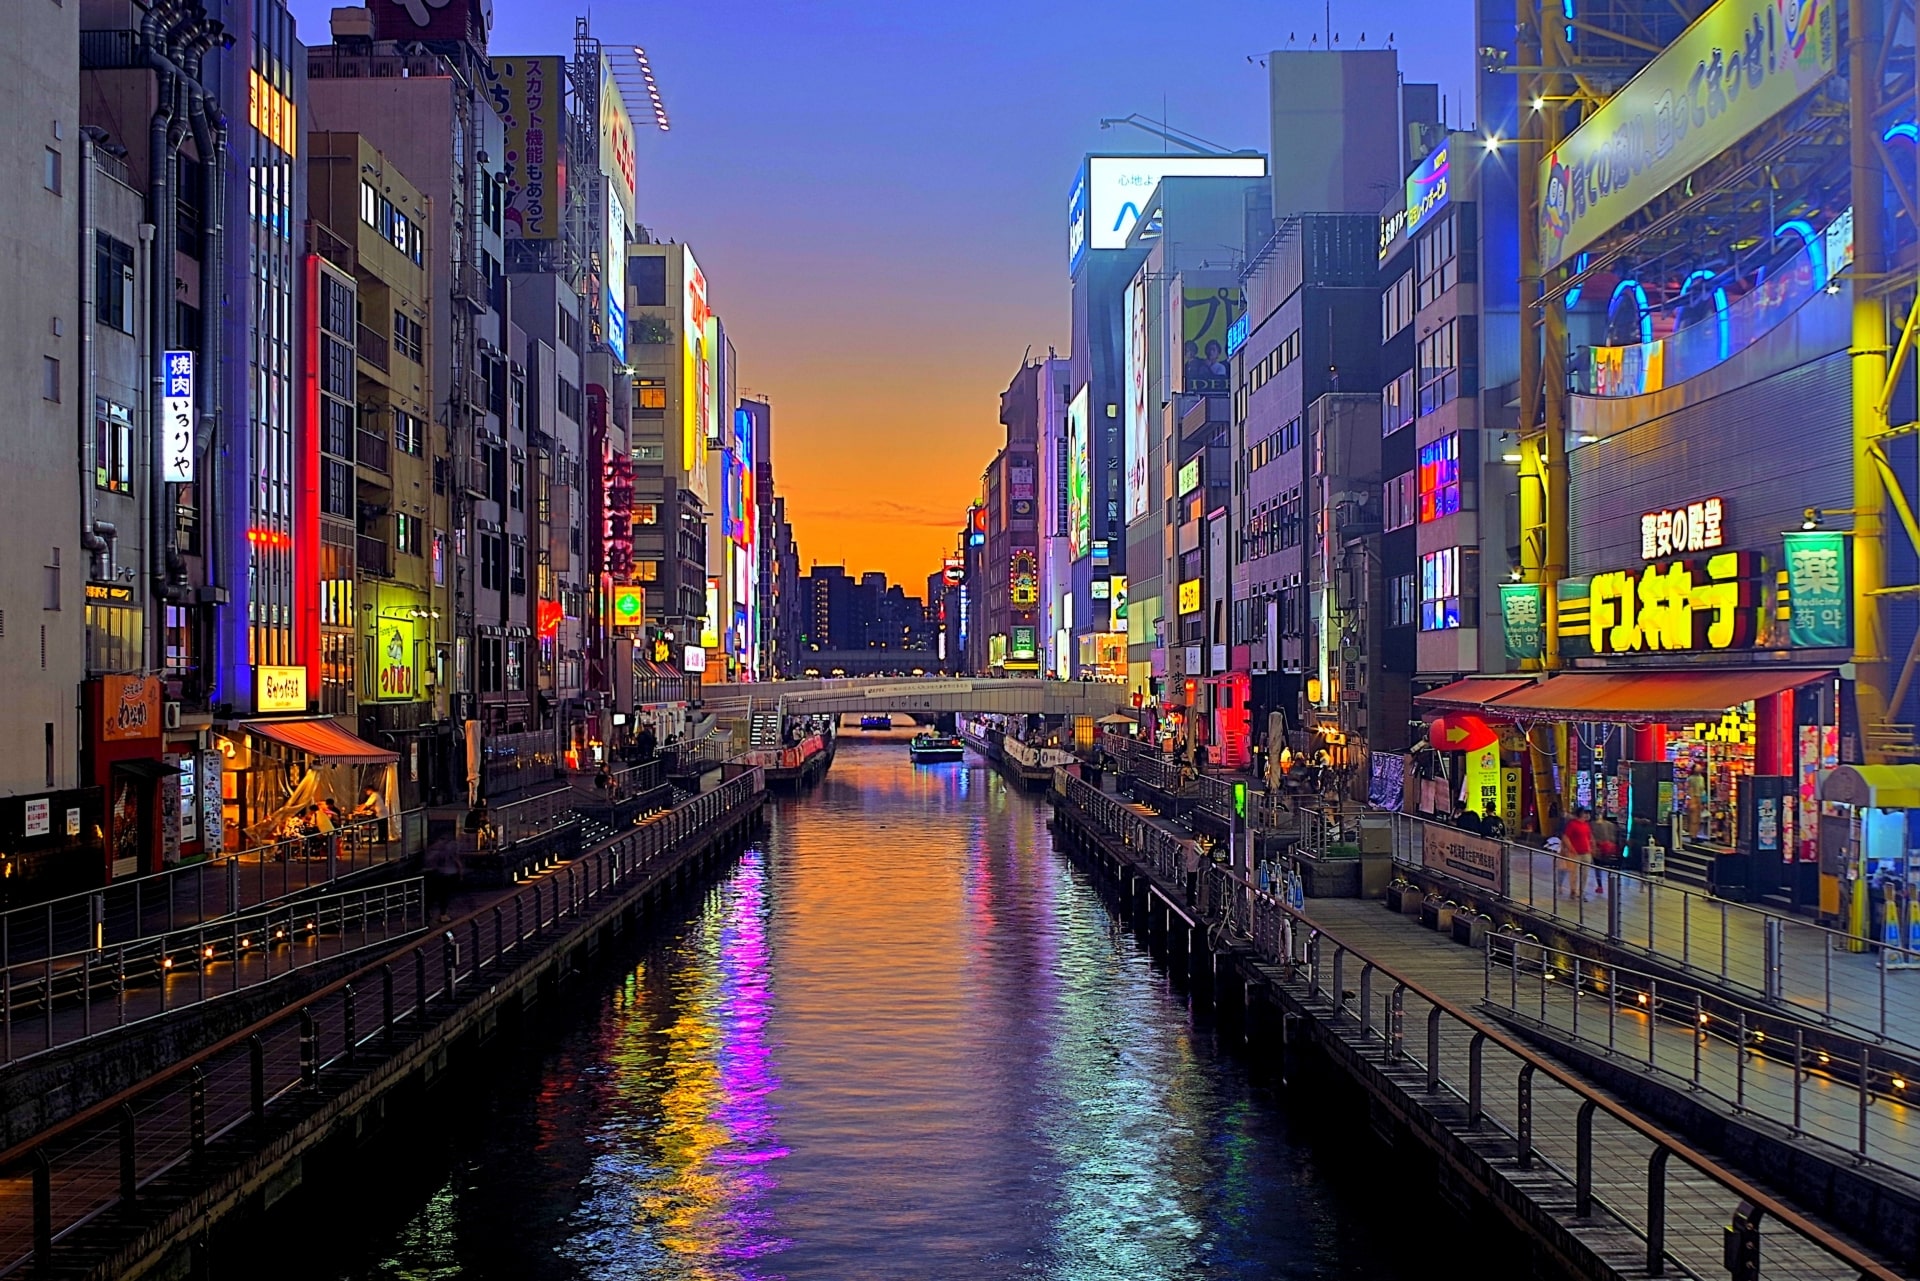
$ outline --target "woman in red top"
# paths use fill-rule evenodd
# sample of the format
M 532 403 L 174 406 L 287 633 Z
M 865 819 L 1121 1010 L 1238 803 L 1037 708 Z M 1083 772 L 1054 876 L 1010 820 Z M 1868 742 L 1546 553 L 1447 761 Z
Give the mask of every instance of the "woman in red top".
M 1562 831 L 1563 856 L 1566 860 L 1570 883 L 1568 894 L 1577 896 L 1583 892 L 1583 866 L 1591 860 L 1593 849 L 1593 833 L 1588 810 L 1580 807 L 1565 824 Z

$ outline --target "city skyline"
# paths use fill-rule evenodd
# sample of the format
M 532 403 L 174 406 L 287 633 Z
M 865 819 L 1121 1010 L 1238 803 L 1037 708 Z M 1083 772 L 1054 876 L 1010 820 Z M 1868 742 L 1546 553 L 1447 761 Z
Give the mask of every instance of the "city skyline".
M 769 397 L 780 425 L 774 454 L 803 557 L 872 563 L 896 582 L 917 582 L 948 553 L 1001 433 L 998 397 L 1023 354 L 1068 349 L 1065 197 L 1085 151 L 1157 151 L 1162 144 L 1144 131 L 1099 128 L 1098 119 L 1141 112 L 1230 148 L 1268 149 L 1267 71 L 1248 59 L 1322 35 L 1319 10 L 1281 17 L 1249 1 L 1213 6 L 1206 23 L 1170 32 L 1149 4 L 1049 6 L 1040 12 L 999 0 L 960 13 L 904 11 L 861 0 L 816 10 L 769 10 L 748 26 L 715 9 L 594 5 L 594 34 L 612 49 L 633 41 L 646 47 L 672 119 L 668 135 L 637 119 L 638 217 L 656 236 L 692 245 L 743 353 L 741 388 Z M 1336 7 L 1332 19 L 1342 47 L 1378 47 L 1393 33 L 1406 80 L 1440 80 L 1458 123 L 1470 116 L 1470 6 L 1455 0 L 1437 7 L 1400 1 Z M 573 9 L 497 0 L 490 48 L 497 53 L 562 53 L 572 48 Z M 303 41 L 325 44 L 332 0 L 292 0 Z M 854 75 L 825 73 L 851 49 L 865 54 Z

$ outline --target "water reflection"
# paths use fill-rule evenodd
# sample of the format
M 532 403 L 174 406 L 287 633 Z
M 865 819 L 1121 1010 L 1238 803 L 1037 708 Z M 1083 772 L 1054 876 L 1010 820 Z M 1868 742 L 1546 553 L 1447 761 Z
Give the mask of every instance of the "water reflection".
M 459 1144 L 455 1176 L 359 1263 L 328 1273 L 359 1278 L 589 1278 L 595 1281 L 758 1281 L 779 1278 L 1208 1278 L 1405 1275 L 1363 1240 L 1353 1203 L 1330 1194 L 1309 1151 L 1290 1140 L 1282 1112 L 1246 1078 L 1048 840 L 1044 807 L 978 764 L 914 768 L 896 746 L 847 746 L 819 791 L 779 805 L 764 846 L 749 851 L 693 917 L 620 974 L 597 1018 L 575 1030 L 519 1084 L 505 1080 Z

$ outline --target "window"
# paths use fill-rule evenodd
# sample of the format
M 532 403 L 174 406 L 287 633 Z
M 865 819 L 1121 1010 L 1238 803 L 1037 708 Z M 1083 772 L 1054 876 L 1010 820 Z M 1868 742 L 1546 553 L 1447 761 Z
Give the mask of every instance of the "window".
M 352 405 L 331 397 L 322 397 L 320 402 L 321 410 L 321 452 L 349 462 L 355 457 L 354 446 L 355 411 Z
M 1414 371 L 1408 370 L 1389 381 L 1382 387 L 1382 435 L 1388 436 L 1410 424 L 1415 417 Z
M 1457 209 L 1436 220 L 1431 229 L 1419 242 L 1417 250 L 1417 265 L 1416 308 L 1424 308 L 1436 301 L 1460 281 L 1457 251 Z
M 422 457 L 424 448 L 424 424 L 422 420 L 397 408 L 394 413 L 394 445 L 399 451 L 414 457 Z
M 522 510 L 524 506 L 525 477 L 526 467 L 523 460 L 516 458 L 509 463 L 508 474 L 508 504 L 514 510 Z
M 517 691 L 524 688 L 526 642 L 521 639 L 513 639 L 505 642 L 504 686 L 507 691 Z
M 1248 471 L 1256 471 L 1281 455 L 1299 446 L 1301 439 L 1301 420 L 1296 417 L 1249 448 Z
M 479 539 L 480 561 L 480 586 L 486 590 L 500 591 L 504 586 L 504 550 L 503 541 L 498 535 L 482 534 Z
M 656 561 L 635 561 L 633 568 L 633 581 L 644 583 L 657 582 L 659 574 L 660 563 Z
M 1422 415 L 1431 413 L 1455 398 L 1477 394 L 1477 331 L 1474 317 L 1462 317 L 1439 325 L 1419 342 L 1416 355 L 1416 370 L 1419 388 L 1418 411 Z
M 1419 510 L 1418 472 L 1410 471 L 1386 480 L 1383 489 L 1383 527 L 1386 533 L 1415 524 Z
M 394 517 L 395 552 L 418 557 L 423 554 L 424 540 L 424 528 L 420 518 L 406 513 L 396 513 Z
M 581 325 L 578 318 L 563 307 L 558 310 L 558 336 L 562 345 L 568 349 L 578 353 L 580 349 L 580 333 Z
M 526 556 L 524 543 L 516 537 L 508 548 L 510 560 L 509 565 L 510 574 L 509 579 L 510 590 L 517 595 L 526 594 L 527 582 L 525 568 Z
M 43 185 L 46 190 L 57 195 L 62 193 L 62 156 L 58 150 L 50 147 L 45 149 L 43 169 Z
M 360 213 L 363 223 L 371 227 L 379 227 L 380 205 L 379 193 L 372 183 L 363 179 L 361 183 L 361 192 Z
M 1414 312 L 1414 273 L 1409 269 L 1382 292 L 1382 342 L 1391 339 L 1413 320 Z
M 353 347 L 328 335 L 322 335 L 320 344 L 321 366 L 320 374 L 321 390 L 330 395 L 350 401 L 355 395 L 355 368 Z
M 332 459 L 322 459 L 322 514 L 340 517 L 352 517 L 354 513 L 354 471 L 349 464 Z
M 126 333 L 133 333 L 134 301 L 134 259 L 132 246 L 103 233 L 96 233 L 95 250 L 95 313 L 97 321 Z
M 130 408 L 98 398 L 95 411 L 95 483 L 98 488 L 115 492 L 130 492 L 134 461 Z
M 627 287 L 633 305 L 643 307 L 663 307 L 667 305 L 667 264 L 664 256 L 629 256 L 627 267 Z
M 632 517 L 632 525 L 637 526 L 652 526 L 658 524 L 658 505 L 654 503 L 636 503 L 631 507 Z
M 477 646 L 479 691 L 483 693 L 496 693 L 501 691 L 502 641 L 495 637 L 481 637 Z
M 1419 601 L 1415 573 L 1390 576 L 1387 581 L 1387 615 L 1383 624 L 1388 627 L 1406 627 L 1415 625 Z
M 43 357 L 43 398 L 58 403 L 61 399 L 61 376 L 60 361 L 53 357 Z
M 344 339 L 351 340 L 355 337 L 355 298 L 352 290 L 341 281 L 324 272 L 321 275 L 321 294 L 320 321 L 324 329 Z
M 393 343 L 396 353 L 416 363 L 421 363 L 423 350 L 423 328 L 421 323 L 395 310 L 393 320 Z
M 1448 630 L 1477 625 L 1478 601 L 1478 549 L 1448 548 L 1421 556 L 1421 610 L 1419 627 L 1424 631 Z
M 1419 449 L 1419 521 L 1430 522 L 1461 511 L 1460 437 L 1457 432 L 1449 434 Z
M 651 416 L 659 416 L 666 409 L 666 388 L 660 380 L 642 378 L 636 383 L 636 407 L 643 411 L 653 411 Z
M 578 388 L 561 375 L 557 380 L 557 392 L 556 405 L 561 415 L 577 423 L 582 421 L 582 411 L 581 394 Z

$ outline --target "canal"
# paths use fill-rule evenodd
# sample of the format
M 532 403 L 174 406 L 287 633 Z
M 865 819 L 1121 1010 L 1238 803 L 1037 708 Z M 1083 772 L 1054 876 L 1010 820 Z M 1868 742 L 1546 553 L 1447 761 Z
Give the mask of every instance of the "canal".
M 1432 1223 L 1429 1194 L 1395 1187 L 1391 1158 L 1366 1139 L 1364 1115 L 1326 1116 L 1261 1074 L 1112 917 L 1085 875 L 1050 848 L 1044 801 L 1020 793 L 982 763 L 913 767 L 901 744 L 848 744 L 820 788 L 776 805 L 768 834 L 669 927 L 601 969 L 535 1031 L 441 1092 L 429 1119 L 347 1178 L 310 1179 L 254 1229 L 254 1243 L 220 1242 L 209 1254 L 214 1278 L 254 1277 L 265 1243 L 281 1278 L 651 1281 L 822 1278 L 1410 1278 L 1418 1271 L 1410 1233 Z

